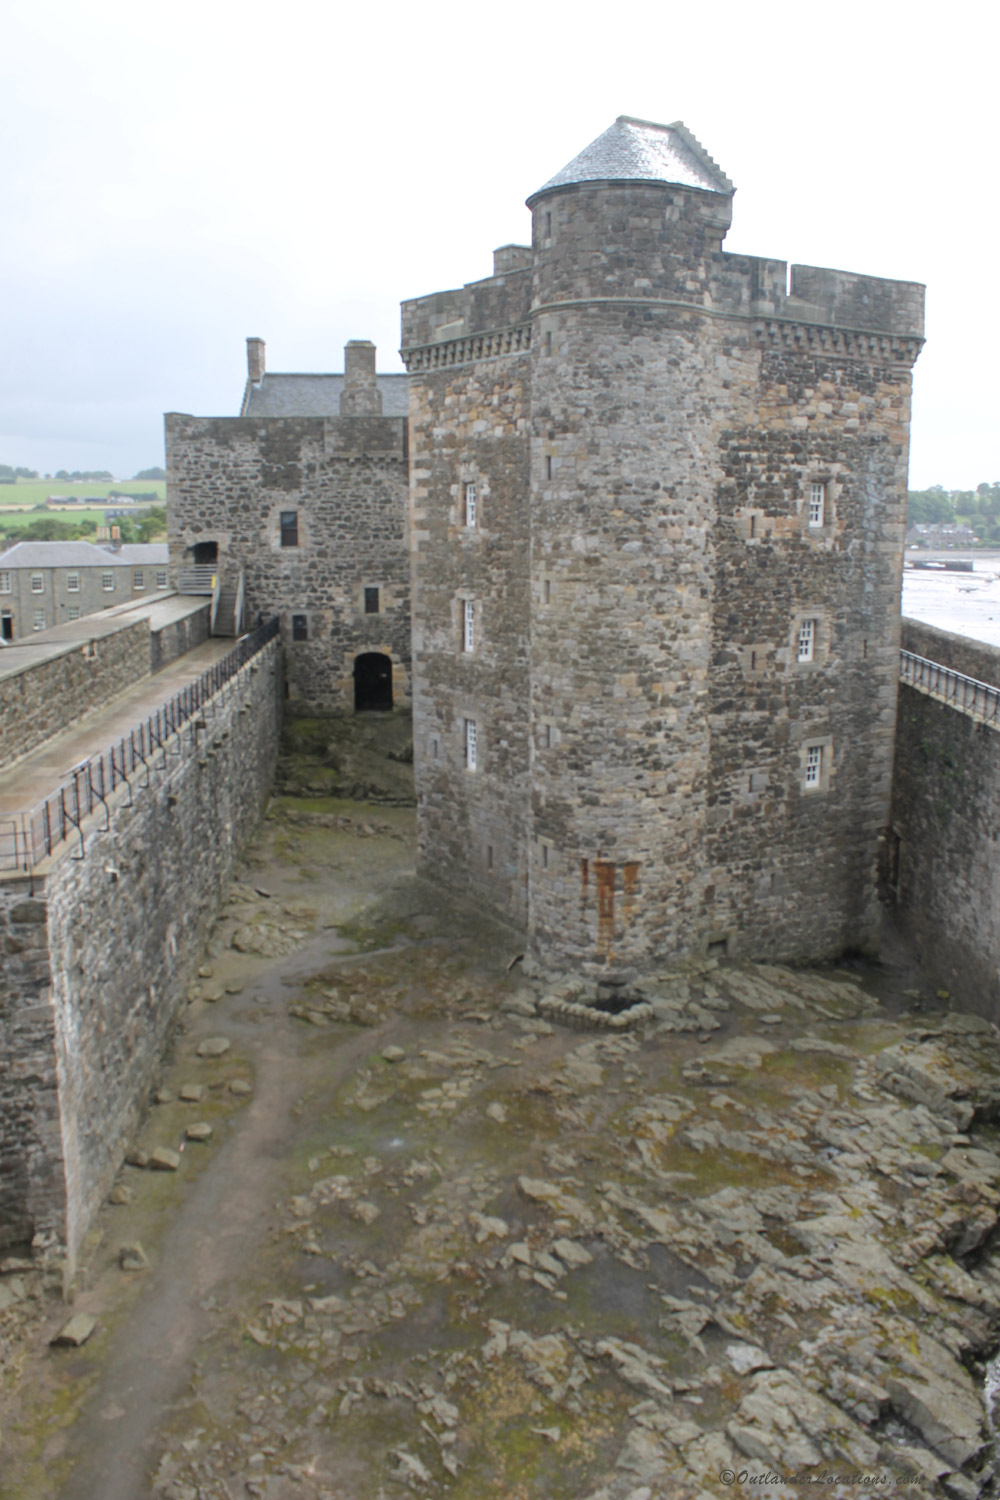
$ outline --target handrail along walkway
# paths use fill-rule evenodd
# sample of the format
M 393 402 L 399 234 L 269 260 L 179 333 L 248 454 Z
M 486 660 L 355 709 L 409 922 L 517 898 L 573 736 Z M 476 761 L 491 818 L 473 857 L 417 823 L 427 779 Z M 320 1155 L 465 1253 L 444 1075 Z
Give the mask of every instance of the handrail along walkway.
M 900 680 L 985 723 L 1000 727 L 1000 687 L 990 685 L 908 651 L 900 650 Z
M 186 724 L 194 720 L 222 687 L 279 634 L 279 621 L 275 616 L 241 639 L 236 646 L 106 750 L 79 764 L 46 798 L 32 809 L 0 818 L 0 870 L 30 872 L 68 838 L 79 837 L 79 851 L 72 857 L 83 858 L 85 846 L 81 823 L 91 813 L 103 809 L 109 827 L 110 817 L 107 799 L 118 785 L 125 784 L 131 797 L 130 775 L 142 767 L 148 787 L 151 757 L 159 749 L 165 754 L 168 742 Z

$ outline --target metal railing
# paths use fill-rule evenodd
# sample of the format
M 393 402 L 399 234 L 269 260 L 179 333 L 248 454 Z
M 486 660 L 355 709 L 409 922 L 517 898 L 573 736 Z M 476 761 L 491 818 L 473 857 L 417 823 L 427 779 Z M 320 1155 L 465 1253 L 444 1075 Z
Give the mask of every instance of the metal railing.
M 131 777 L 137 772 L 146 776 L 141 785 L 148 787 L 153 758 L 160 751 L 164 760 L 170 751 L 170 742 L 189 723 L 196 737 L 202 714 L 223 687 L 279 633 L 279 620 L 273 617 L 238 642 L 233 649 L 103 752 L 77 765 L 53 792 L 31 810 L 0 816 L 0 870 L 29 872 L 63 842 L 76 836 L 80 845 L 73 857 L 82 859 L 86 847 L 81 823 L 89 814 L 104 810 L 106 827 L 111 825 L 107 798 L 124 782 L 132 799 Z M 175 743 L 174 750 L 180 755 L 180 744 Z
M 900 680 L 983 722 L 1000 726 L 1000 688 L 984 683 L 903 649 L 900 654 Z
M 215 586 L 218 564 L 195 564 L 179 569 L 177 591 L 183 595 L 211 595 Z

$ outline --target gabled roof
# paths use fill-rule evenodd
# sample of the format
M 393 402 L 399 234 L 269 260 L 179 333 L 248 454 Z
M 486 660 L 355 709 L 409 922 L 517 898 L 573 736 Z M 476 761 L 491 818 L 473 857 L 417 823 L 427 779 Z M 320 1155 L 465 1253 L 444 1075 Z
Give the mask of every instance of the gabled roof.
M 165 543 L 124 543 L 119 546 L 109 543 L 100 545 L 99 550 L 104 551 L 105 555 L 110 555 L 130 564 L 139 565 L 144 564 L 152 566 L 159 564 L 167 565 L 169 559 L 169 546 Z
M 340 396 L 344 386 L 344 374 L 265 373 L 260 382 L 248 385 L 240 415 L 245 417 L 300 416 L 336 417 L 340 415 Z M 376 385 L 382 396 L 383 416 L 408 417 L 408 376 L 404 373 L 376 375 Z
M 106 567 L 124 561 L 119 554 L 111 553 L 92 543 L 79 541 L 30 541 L 16 543 L 0 555 L 0 569 L 9 570 L 24 568 L 52 568 Z
M 640 120 L 624 115 L 527 200 L 529 205 L 544 193 L 562 187 L 589 181 L 644 181 L 674 184 L 730 195 L 735 191 L 733 184 L 695 138 L 680 121 L 666 125 Z

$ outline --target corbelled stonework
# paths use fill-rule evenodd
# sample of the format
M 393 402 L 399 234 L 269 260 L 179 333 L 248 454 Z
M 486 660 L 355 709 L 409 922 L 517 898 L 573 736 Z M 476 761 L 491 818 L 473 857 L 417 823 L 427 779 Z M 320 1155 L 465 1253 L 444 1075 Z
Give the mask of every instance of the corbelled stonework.
M 403 305 L 403 354 L 410 373 L 415 745 L 423 867 L 526 926 L 534 953 L 552 965 L 641 966 L 714 944 L 753 957 L 815 957 L 873 943 L 878 928 L 874 869 L 888 810 L 899 641 L 899 596 L 908 449 L 910 368 L 923 340 L 920 286 L 760 259 L 723 252 L 733 187 L 687 130 L 623 119 L 531 198 L 532 246 L 503 248 L 491 278 Z

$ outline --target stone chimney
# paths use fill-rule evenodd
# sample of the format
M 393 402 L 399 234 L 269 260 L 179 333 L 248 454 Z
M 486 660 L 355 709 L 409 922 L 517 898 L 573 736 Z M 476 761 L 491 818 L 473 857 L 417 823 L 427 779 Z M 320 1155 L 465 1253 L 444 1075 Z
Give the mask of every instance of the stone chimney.
M 376 385 L 376 349 L 374 344 L 367 340 L 352 340 L 346 344 L 344 353 L 345 373 L 344 386 L 340 399 L 340 414 L 345 415 L 382 415 L 382 396 Z
M 247 347 L 248 380 L 254 384 L 259 384 L 265 372 L 265 343 L 263 339 L 249 336 L 246 341 Z

